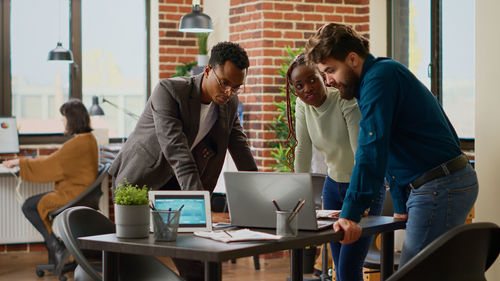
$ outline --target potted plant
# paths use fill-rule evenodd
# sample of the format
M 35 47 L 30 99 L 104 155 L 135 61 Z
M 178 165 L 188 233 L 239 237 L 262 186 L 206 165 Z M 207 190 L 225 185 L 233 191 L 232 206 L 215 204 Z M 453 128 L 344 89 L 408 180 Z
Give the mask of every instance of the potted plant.
M 116 230 L 117 237 L 122 238 L 141 238 L 148 237 L 149 233 L 150 216 L 150 212 L 148 204 L 148 189 L 145 184 L 141 189 L 137 185 L 133 185 L 124 178 L 124 184 L 118 184 L 117 188 L 113 190 L 114 194 L 114 203 Z
M 196 35 L 198 43 L 198 52 L 199 50 L 198 59 L 198 66 L 199 66 L 203 67 L 207 65 L 209 59 L 208 55 L 207 38 L 208 40 L 209 33 L 197 33 Z

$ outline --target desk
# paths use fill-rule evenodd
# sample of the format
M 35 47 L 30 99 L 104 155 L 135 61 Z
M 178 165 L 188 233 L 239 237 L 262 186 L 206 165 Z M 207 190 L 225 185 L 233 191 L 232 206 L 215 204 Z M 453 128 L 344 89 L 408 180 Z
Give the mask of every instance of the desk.
M 140 239 L 118 239 L 115 234 L 98 235 L 79 238 L 79 248 L 103 251 L 103 280 L 117 280 L 119 253 L 126 253 L 159 256 L 169 256 L 173 258 L 194 259 L 205 262 L 205 280 L 214 280 L 218 281 L 222 280 L 221 262 L 232 259 L 279 251 L 291 249 L 291 280 L 302 280 L 302 258 L 303 248 L 310 245 L 318 245 L 333 241 L 338 241 L 341 237 L 341 233 L 336 233 L 331 229 L 320 231 L 300 231 L 297 237 L 282 239 L 278 241 L 234 243 L 223 243 L 208 239 L 197 237 L 187 233 L 179 233 L 176 242 L 155 242 L 152 233 L 148 238 Z M 391 217 L 364 217 L 360 224 L 363 229 L 363 236 L 382 233 L 382 244 L 381 279 L 385 280 L 392 274 L 393 262 L 394 230 L 405 228 L 405 221 L 395 220 Z M 274 229 L 262 230 L 273 233 Z

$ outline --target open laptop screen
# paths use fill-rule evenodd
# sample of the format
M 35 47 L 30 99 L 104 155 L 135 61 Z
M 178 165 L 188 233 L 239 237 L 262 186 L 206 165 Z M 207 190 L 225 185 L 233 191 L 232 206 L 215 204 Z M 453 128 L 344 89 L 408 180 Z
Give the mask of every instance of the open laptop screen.
M 160 191 L 156 190 L 149 192 L 149 198 L 151 202 L 153 202 L 157 210 L 177 210 L 184 206 L 182 209 L 179 224 L 178 232 L 191 232 L 196 231 L 211 230 L 211 221 L 210 200 L 209 191 L 168 191 L 164 190 Z
M 207 220 L 205 212 L 205 204 L 203 195 L 157 195 L 154 202 L 155 204 L 155 208 L 159 210 L 169 210 L 167 209 L 177 210 L 184 205 L 181 213 L 179 225 L 182 227 L 189 226 L 196 227 L 205 226 Z

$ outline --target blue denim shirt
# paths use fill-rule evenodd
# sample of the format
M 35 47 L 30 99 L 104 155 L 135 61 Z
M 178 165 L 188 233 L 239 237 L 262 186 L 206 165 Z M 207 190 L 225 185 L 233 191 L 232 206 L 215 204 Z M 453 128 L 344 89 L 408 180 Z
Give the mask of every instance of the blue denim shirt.
M 384 174 L 389 183 L 396 213 L 406 213 L 406 203 L 409 193 L 406 185 L 425 172 L 461 154 L 457 134 L 434 95 L 403 65 L 393 60 L 386 58 L 376 58 L 369 54 L 364 63 L 360 79 L 360 88 L 356 96 L 362 117 L 360 121 L 360 130 L 354 166 L 348 191 L 346 195 L 340 217 L 346 218 L 358 222 L 364 210 L 368 208 L 378 190 L 383 183 Z

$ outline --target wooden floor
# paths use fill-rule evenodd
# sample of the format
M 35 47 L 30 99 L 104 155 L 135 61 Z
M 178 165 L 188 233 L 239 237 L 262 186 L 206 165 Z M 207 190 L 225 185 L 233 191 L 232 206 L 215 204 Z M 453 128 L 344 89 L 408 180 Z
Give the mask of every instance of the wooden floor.
M 223 262 L 223 281 L 248 280 L 284 281 L 289 274 L 289 261 L 288 257 L 280 258 L 260 259 L 261 270 L 254 270 L 253 258 L 246 258 L 238 259 L 235 265 L 229 262 Z M 0 253 L 0 281 L 8 281 L 12 280 L 23 281 L 30 281 L 34 280 L 47 281 L 58 281 L 58 278 L 50 273 L 41 278 L 37 277 L 35 273 L 35 265 L 45 263 L 47 258 L 46 251 L 26 253 L 24 252 L 4 253 Z M 72 274 L 67 274 L 68 280 L 72 280 Z M 172 263 L 167 259 L 161 259 L 168 264 Z

